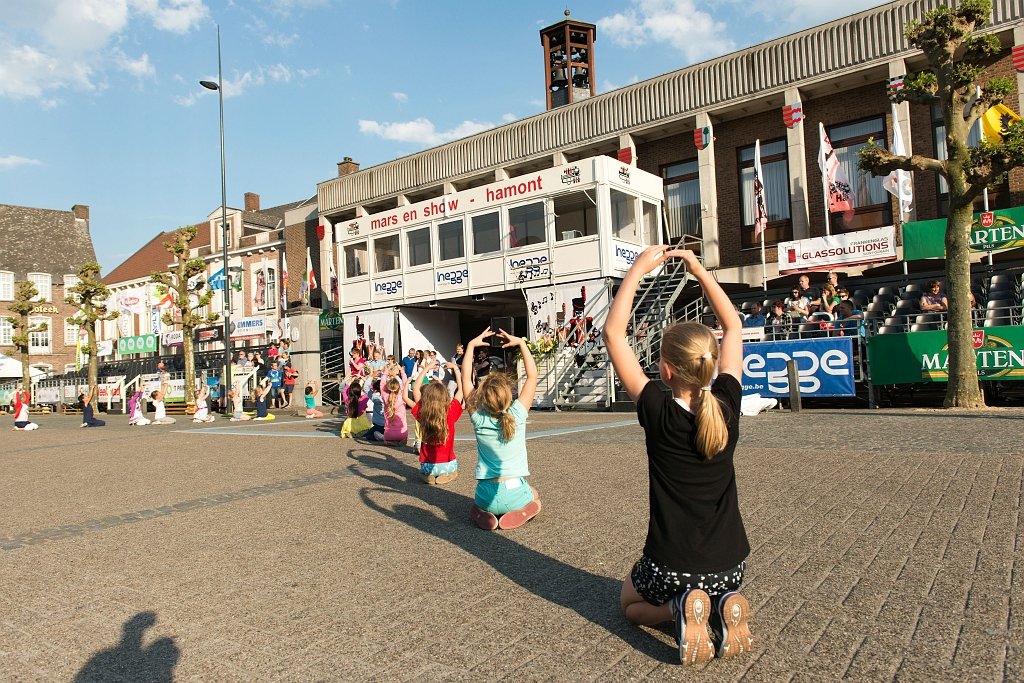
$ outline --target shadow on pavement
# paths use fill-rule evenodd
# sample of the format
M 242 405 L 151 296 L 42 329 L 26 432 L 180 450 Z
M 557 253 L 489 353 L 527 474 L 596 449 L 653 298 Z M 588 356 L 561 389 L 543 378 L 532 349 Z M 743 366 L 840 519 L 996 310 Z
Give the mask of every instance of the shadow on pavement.
M 144 632 L 156 623 L 156 614 L 147 610 L 137 614 L 123 624 L 121 640 L 114 647 L 96 652 L 74 677 L 74 683 L 97 683 L 103 681 L 145 681 L 151 683 L 169 683 L 173 681 L 173 671 L 180 657 L 180 650 L 172 637 L 161 638 L 143 648 L 142 643 Z
M 675 651 L 657 638 L 627 621 L 620 611 L 619 600 L 622 578 L 597 575 L 570 565 L 514 541 L 514 532 L 488 532 L 480 530 L 470 521 L 469 511 L 472 500 L 443 487 L 426 485 L 420 478 L 419 469 L 389 454 L 355 448 L 347 454 L 359 463 L 348 468 L 356 475 L 376 485 L 360 489 L 361 499 L 369 508 L 457 547 L 483 561 L 515 583 L 542 599 L 571 610 L 654 659 L 668 663 L 678 661 L 671 658 Z M 418 506 L 397 503 L 388 508 L 373 500 L 373 492 L 399 494 L 420 500 L 441 510 L 444 517 Z M 379 473 L 366 473 L 360 465 L 373 468 Z M 459 468 L 464 477 L 468 468 Z M 542 523 L 544 512 L 537 518 Z

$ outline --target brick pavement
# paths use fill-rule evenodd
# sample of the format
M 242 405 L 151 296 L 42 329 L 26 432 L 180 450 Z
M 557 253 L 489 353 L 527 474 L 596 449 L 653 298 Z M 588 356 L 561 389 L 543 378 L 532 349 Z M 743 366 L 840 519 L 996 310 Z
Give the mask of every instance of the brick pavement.
M 646 476 L 641 433 L 629 415 L 533 413 L 530 426 L 531 477 L 545 504 L 541 516 L 513 533 L 485 533 L 472 526 L 465 514 L 472 496 L 473 443 L 457 441 L 463 476 L 447 488 L 420 483 L 412 453 L 332 437 L 332 421 L 129 428 L 116 418 L 104 429 L 79 430 L 75 417 L 43 416 L 37 433 L 1 432 L 0 496 L 0 680 L 58 681 L 569 680 L 920 681 L 1024 679 L 1020 424 L 1024 409 L 972 413 L 929 410 L 817 411 L 743 418 L 737 462 L 741 504 L 753 550 L 744 591 L 752 603 L 753 654 L 693 671 L 676 666 L 668 630 L 633 628 L 618 614 L 618 586 L 641 548 L 646 525 Z M 458 436 L 470 436 L 464 419 Z

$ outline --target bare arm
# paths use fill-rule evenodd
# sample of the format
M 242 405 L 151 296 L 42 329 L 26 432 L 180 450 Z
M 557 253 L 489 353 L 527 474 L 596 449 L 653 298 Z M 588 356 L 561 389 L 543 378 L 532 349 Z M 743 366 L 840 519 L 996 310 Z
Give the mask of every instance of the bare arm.
M 494 335 L 489 325 L 482 333 L 470 341 L 466 347 L 460 372 L 462 388 L 464 393 L 464 397 L 467 401 L 474 390 L 473 379 L 473 370 L 475 362 L 468 360 L 474 358 L 477 348 L 484 345 L 484 339 Z
M 526 375 L 526 379 L 522 388 L 519 392 L 518 401 L 528 413 L 535 398 L 538 381 L 538 370 L 534 359 L 524 338 L 511 335 L 501 329 L 500 332 L 507 340 L 503 347 L 507 348 L 515 345 L 520 349 Z
M 429 361 L 423 363 L 413 380 L 413 398 L 415 403 L 419 403 L 421 396 L 422 378 L 433 368 L 433 363 Z
M 463 379 L 461 373 L 458 372 L 459 368 L 453 363 L 447 363 L 446 365 L 452 370 L 455 378 L 456 386 L 456 391 L 453 397 L 455 400 L 461 404 L 465 398 L 464 393 Z
M 705 296 L 721 324 L 724 334 L 720 343 L 718 368 L 719 374 L 729 374 L 742 384 L 742 324 L 734 311 L 733 305 L 720 285 L 703 266 L 692 252 L 687 251 L 685 257 L 689 271 L 701 286 Z

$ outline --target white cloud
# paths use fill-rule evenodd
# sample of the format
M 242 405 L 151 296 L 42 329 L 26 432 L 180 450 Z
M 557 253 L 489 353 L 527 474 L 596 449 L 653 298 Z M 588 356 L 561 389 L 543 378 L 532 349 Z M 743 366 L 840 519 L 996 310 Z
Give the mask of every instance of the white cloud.
M 408 101 L 408 94 L 401 92 L 392 92 L 392 96 L 397 102 L 404 103 Z
M 304 69 L 300 68 L 295 71 L 301 78 L 306 79 L 314 77 L 319 75 L 319 68 L 309 69 Z
M 359 120 L 358 126 L 361 133 L 368 135 L 374 135 L 387 140 L 422 144 L 426 146 L 434 146 L 475 134 L 494 127 L 494 123 L 484 122 L 464 121 L 448 131 L 439 131 L 430 120 L 422 117 L 406 122 L 383 123 L 370 120 Z
M 150 63 L 148 54 L 144 53 L 137 59 L 132 59 L 118 49 L 115 53 L 115 64 L 123 71 L 139 78 L 148 77 L 155 77 L 156 74 L 155 67 Z
M 42 165 L 41 161 L 14 155 L 9 155 L 7 156 L 0 157 L 0 170 L 8 170 L 23 166 L 37 166 Z
M 613 42 L 624 47 L 636 48 L 652 42 L 665 43 L 679 51 L 690 64 L 709 57 L 726 53 L 734 49 L 734 43 L 726 37 L 726 25 L 698 8 L 693 0 L 632 0 L 632 6 L 624 11 L 598 20 L 597 26 Z
M 147 54 L 133 59 L 110 46 L 128 31 L 134 22 L 145 22 L 162 31 L 181 33 L 187 32 L 209 17 L 209 11 L 203 0 L 35 0 L 27 3 L 4 3 L 5 34 L 0 39 L 0 95 L 17 99 L 34 98 L 51 105 L 60 99 L 46 95 L 50 91 L 68 89 L 92 91 L 105 87 L 104 76 L 107 71 L 117 69 L 139 77 L 152 77 L 156 72 Z M 7 5 L 19 6 L 8 11 Z
M 509 112 L 502 115 L 501 118 L 502 122 L 509 123 L 515 121 L 519 118 L 514 113 Z
M 279 81 L 290 82 L 292 78 L 292 73 L 285 65 L 278 63 L 267 68 L 267 75 L 274 81 L 281 82 Z
M 286 48 L 293 44 L 300 37 L 296 32 L 289 35 L 281 34 L 268 34 L 263 36 L 262 40 L 264 44 L 271 45 L 283 48 Z

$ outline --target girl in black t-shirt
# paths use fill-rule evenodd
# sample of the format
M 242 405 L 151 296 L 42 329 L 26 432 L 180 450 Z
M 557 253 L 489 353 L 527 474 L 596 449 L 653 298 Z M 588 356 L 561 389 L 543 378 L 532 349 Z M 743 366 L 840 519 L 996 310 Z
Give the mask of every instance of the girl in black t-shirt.
M 649 469 L 650 522 L 643 554 L 623 583 L 620 601 L 625 616 L 635 624 L 651 625 L 674 620 L 681 663 L 702 664 L 716 656 L 729 657 L 751 650 L 748 601 L 738 593 L 749 548 L 737 502 L 733 455 L 738 438 L 742 361 L 742 325 L 728 297 L 692 252 L 655 245 L 640 254 L 625 277 L 610 310 L 604 330 L 605 343 L 620 381 L 637 406 L 639 421 L 645 432 Z M 721 344 L 707 327 L 693 321 L 672 325 L 663 332 L 658 365 L 661 377 L 671 390 L 669 395 L 647 377 L 625 335 L 635 292 L 642 278 L 670 258 L 681 258 L 698 283 L 723 329 Z

